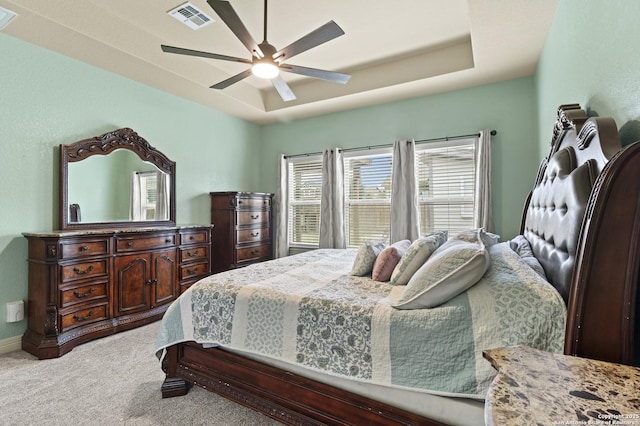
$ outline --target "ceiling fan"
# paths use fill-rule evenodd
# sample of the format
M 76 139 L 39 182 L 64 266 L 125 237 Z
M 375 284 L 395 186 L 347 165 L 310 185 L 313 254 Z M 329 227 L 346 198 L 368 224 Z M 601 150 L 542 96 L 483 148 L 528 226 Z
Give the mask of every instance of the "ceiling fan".
M 261 44 L 256 43 L 229 2 L 220 0 L 207 0 L 207 2 L 222 20 L 251 53 L 251 60 L 235 57 L 163 45 L 161 45 L 163 52 L 252 64 L 250 68 L 210 87 L 214 89 L 223 89 L 252 75 L 265 79 L 269 79 L 283 100 L 288 101 L 297 99 L 279 72 L 283 71 L 338 83 L 344 84 L 352 77 L 347 74 L 283 63 L 294 56 L 345 34 L 343 30 L 332 20 L 282 49 L 278 50 L 267 41 L 267 0 L 264 1 L 264 40 Z

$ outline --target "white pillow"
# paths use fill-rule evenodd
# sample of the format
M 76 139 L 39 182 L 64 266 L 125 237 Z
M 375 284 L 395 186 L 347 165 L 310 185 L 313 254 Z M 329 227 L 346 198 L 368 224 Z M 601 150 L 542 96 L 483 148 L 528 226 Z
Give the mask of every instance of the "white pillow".
M 462 240 L 453 239 L 442 245 L 412 277 L 399 300 L 391 306 L 400 309 L 412 309 L 431 308 L 446 302 L 470 288 L 480 280 L 490 265 L 490 257 L 487 249 L 478 234 L 478 242 L 473 243 Z
M 386 245 L 384 241 L 377 241 L 375 242 L 366 242 L 361 245 L 356 256 L 352 269 L 351 275 L 358 276 L 365 276 L 371 274 L 377 256 L 385 249 Z
M 447 241 L 448 235 L 448 231 L 436 231 L 414 241 L 404 254 L 394 269 L 389 282 L 393 285 L 406 285 L 416 271 L 420 268 L 436 249 Z

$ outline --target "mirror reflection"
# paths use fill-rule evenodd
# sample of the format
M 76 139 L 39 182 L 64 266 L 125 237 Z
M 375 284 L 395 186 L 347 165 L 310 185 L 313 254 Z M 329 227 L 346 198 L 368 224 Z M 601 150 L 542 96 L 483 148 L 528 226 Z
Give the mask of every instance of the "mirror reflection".
M 133 152 L 126 149 L 117 149 L 107 155 L 95 155 L 78 162 L 69 163 L 68 168 L 67 193 L 69 223 L 87 223 L 133 221 L 157 221 L 170 219 L 170 175 L 159 170 L 154 164 L 143 161 Z

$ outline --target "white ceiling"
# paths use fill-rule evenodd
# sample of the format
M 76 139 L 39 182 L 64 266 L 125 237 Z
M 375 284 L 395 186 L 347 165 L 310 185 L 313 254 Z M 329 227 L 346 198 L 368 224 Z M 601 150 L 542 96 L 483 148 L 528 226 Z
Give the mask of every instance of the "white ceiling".
M 194 31 L 166 13 L 186 0 L 0 0 L 0 6 L 18 14 L 2 32 L 212 108 L 260 124 L 282 121 L 463 88 L 530 75 L 534 72 L 559 0 L 347 0 L 270 0 L 268 10 L 268 39 L 278 50 L 333 19 L 345 31 L 344 35 L 298 55 L 290 62 L 299 65 L 352 74 L 351 80 L 345 85 L 288 74 L 283 76 L 299 99 L 284 103 L 270 83 L 252 76 L 223 90 L 209 89 L 212 85 L 246 69 L 246 64 L 164 53 L 159 46 L 163 44 L 250 59 L 250 54 L 204 0 L 189 0 L 217 22 Z M 262 42 L 264 2 L 260 0 L 231 0 L 231 4 L 256 41 Z

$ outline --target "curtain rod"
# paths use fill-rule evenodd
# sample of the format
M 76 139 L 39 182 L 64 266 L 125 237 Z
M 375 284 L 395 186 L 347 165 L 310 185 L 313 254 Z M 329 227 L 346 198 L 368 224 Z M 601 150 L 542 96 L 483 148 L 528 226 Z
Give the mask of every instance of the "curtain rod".
M 418 144 L 430 142 L 442 141 L 446 141 L 458 139 L 462 139 L 470 137 L 478 137 L 480 134 L 480 132 L 464 135 L 450 136 L 420 140 L 416 140 L 415 143 Z M 394 144 L 380 144 L 382 145 L 368 146 L 362 147 L 341 149 L 342 152 L 346 152 L 359 150 L 380 148 L 387 147 L 392 147 Z M 307 153 L 290 155 L 284 156 L 285 159 L 299 157 L 320 155 L 324 152 L 313 152 L 311 153 Z M 497 130 L 491 130 L 490 133 L 493 137 L 497 134 Z

